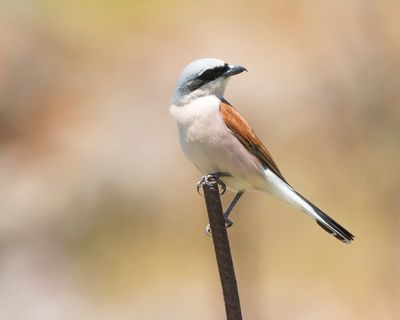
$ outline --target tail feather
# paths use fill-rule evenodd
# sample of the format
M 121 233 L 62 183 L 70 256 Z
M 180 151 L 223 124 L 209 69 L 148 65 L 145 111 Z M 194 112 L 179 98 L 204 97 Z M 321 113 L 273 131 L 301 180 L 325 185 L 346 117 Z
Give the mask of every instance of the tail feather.
M 351 243 L 354 239 L 354 235 L 352 234 L 317 207 L 299 193 L 295 191 L 297 195 L 309 205 L 314 211 L 316 215 L 316 221 L 318 225 L 326 231 L 334 236 L 341 241 L 345 243 Z
M 311 217 L 316 220 L 317 224 L 326 231 L 345 243 L 352 243 L 354 236 L 308 200 L 296 191 L 288 184 L 270 170 L 266 168 L 265 173 L 267 184 L 266 192 L 267 191 L 287 202 L 298 207 Z

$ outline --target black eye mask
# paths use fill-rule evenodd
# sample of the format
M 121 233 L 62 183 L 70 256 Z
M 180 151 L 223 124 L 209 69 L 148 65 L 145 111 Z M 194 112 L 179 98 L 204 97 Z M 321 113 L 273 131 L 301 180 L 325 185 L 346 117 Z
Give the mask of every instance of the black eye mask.
M 189 91 L 193 91 L 199 88 L 205 84 L 214 80 L 215 80 L 220 77 L 226 72 L 230 69 L 229 68 L 228 64 L 224 64 L 226 65 L 216 67 L 212 69 L 208 69 L 203 72 L 197 77 L 190 82 L 188 86 Z

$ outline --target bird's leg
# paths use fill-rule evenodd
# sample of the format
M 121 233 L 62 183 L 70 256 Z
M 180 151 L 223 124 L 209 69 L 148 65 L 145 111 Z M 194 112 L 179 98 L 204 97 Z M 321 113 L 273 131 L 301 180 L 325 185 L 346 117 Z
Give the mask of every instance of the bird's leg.
M 240 197 L 244 194 L 244 191 L 238 191 L 234 198 L 231 202 L 227 209 L 224 213 L 224 217 L 226 222 L 230 221 L 230 225 L 226 226 L 229 227 L 233 224 L 228 218 L 233 209 L 238 201 L 239 201 Z
M 225 226 L 227 228 L 231 227 L 233 224 L 233 222 L 228 218 L 230 214 L 242 195 L 244 194 L 244 191 L 239 191 L 231 202 L 226 211 L 224 212 Z M 205 229 L 205 231 L 206 235 L 210 236 L 211 234 L 211 229 L 210 224 L 208 224 Z

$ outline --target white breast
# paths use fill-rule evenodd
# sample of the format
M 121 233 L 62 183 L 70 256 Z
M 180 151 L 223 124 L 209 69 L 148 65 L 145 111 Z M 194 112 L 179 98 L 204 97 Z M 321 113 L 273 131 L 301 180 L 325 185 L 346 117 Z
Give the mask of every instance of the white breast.
M 248 152 L 227 127 L 220 114 L 219 108 L 221 101 L 215 96 L 206 96 L 195 100 L 189 104 L 180 107 L 172 105 L 169 110 L 176 120 L 178 126 L 181 146 L 185 154 L 204 174 L 218 172 L 223 172 L 231 174 L 233 178 L 224 179 L 228 186 L 235 190 L 248 189 L 263 189 L 265 184 L 261 167 L 258 160 Z

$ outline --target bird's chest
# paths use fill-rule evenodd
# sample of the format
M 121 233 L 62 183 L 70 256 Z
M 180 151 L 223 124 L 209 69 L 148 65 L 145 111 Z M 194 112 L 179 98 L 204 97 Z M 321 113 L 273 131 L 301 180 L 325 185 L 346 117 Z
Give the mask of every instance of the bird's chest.
M 240 190 L 257 187 L 260 183 L 259 179 L 261 167 L 257 159 L 249 153 L 232 133 L 221 116 L 219 108 L 220 101 L 218 99 L 218 103 L 205 103 L 189 105 L 182 107 L 172 106 L 170 110 L 177 122 L 179 133 L 181 146 L 187 158 L 193 162 L 204 174 L 216 172 L 221 172 L 229 174 L 233 177 L 231 178 L 222 179 L 231 189 Z
M 184 152 L 189 159 L 195 163 L 197 167 L 203 171 L 208 170 L 218 169 L 218 159 L 220 152 L 221 142 L 232 136 L 221 117 L 219 110 L 219 101 L 209 101 L 207 103 L 188 105 L 176 111 L 174 115 L 177 121 L 181 145 Z

